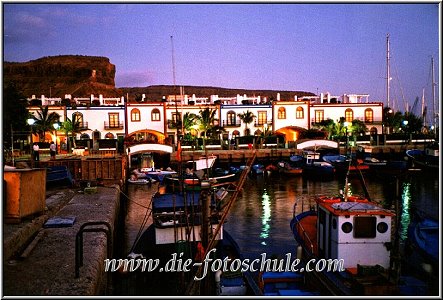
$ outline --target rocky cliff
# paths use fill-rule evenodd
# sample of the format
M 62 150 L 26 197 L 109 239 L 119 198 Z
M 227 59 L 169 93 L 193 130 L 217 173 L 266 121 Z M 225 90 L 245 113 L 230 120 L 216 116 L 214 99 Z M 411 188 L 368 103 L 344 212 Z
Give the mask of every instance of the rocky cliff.
M 40 97 L 41 95 L 64 98 L 65 94 L 70 94 L 74 97 L 83 97 L 93 94 L 97 95 L 102 94 L 106 97 L 116 97 L 121 95 L 120 91 L 116 89 L 114 80 L 116 70 L 115 65 L 111 64 L 109 59 L 105 57 L 84 56 L 76 55 L 64 55 L 60 56 L 45 57 L 27 62 L 22 63 L 12 62 L 5 62 L 3 66 L 4 78 L 4 84 L 14 83 L 18 90 L 22 92 L 24 96 L 29 97 L 33 95 Z
M 116 88 L 114 79 L 116 71 L 115 65 L 111 64 L 109 58 L 103 57 L 72 55 L 61 55 L 41 58 L 27 62 L 20 63 L 16 62 L 5 62 L 3 66 L 4 84 L 14 83 L 16 88 L 25 96 L 29 98 L 34 94 L 38 99 L 42 95 L 49 97 L 59 97 L 63 99 L 67 93 L 75 97 L 88 97 L 92 94 L 97 95 L 101 94 L 105 97 L 114 97 L 129 96 L 129 101 L 133 102 L 141 99 L 142 94 L 145 94 L 147 102 L 159 102 L 165 96 L 181 93 L 179 86 L 165 85 L 157 85 L 145 87 L 132 87 Z M 243 95 L 265 97 L 269 100 L 276 100 L 279 92 L 281 100 L 294 100 L 294 96 L 315 95 L 309 92 L 297 91 L 255 90 L 200 86 L 184 86 L 184 93 L 188 95 L 194 94 L 198 97 L 208 97 L 213 94 L 222 97 L 234 97 L 238 94 Z

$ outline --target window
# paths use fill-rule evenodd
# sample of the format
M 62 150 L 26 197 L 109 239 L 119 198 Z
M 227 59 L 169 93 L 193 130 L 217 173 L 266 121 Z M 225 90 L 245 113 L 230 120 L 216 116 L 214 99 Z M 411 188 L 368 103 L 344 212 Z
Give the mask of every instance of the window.
M 353 114 L 353 110 L 349 108 L 345 110 L 345 121 L 348 122 L 352 123 L 352 122 L 354 118 Z
M 356 217 L 358 216 L 354 217 L 354 224 L 355 228 L 354 231 L 354 237 L 357 238 L 375 238 L 376 236 L 376 217 L 368 216 L 370 217 L 364 216 L 366 217 Z
M 236 125 L 236 113 L 234 111 L 230 111 L 228 112 L 227 113 L 227 124 L 225 125 Z
M 278 110 L 278 119 L 286 119 L 286 111 L 284 107 L 280 107 Z
M 136 108 L 135 108 L 131 110 L 131 121 L 135 122 L 139 122 L 140 120 L 140 110 Z
M 369 108 L 365 110 L 365 122 L 368 123 L 373 123 L 373 110 Z
M 118 128 L 119 126 L 119 114 L 117 113 L 109 113 L 109 128 Z
M 304 111 L 302 107 L 297 107 L 296 112 L 296 119 L 303 119 L 304 117 Z
M 76 113 L 73 113 L 72 118 L 72 123 L 74 124 L 78 123 L 80 127 L 83 127 L 83 117 L 82 113 L 78 112 L 74 112 Z
M 323 121 L 324 119 L 324 110 L 316 110 L 315 113 L 315 123 L 319 123 Z
M 181 113 L 172 113 L 172 120 L 175 122 L 177 122 L 181 120 Z
M 160 121 L 160 113 L 159 109 L 153 109 L 151 112 L 151 121 Z
M 258 114 L 258 125 L 262 125 L 267 123 L 267 112 L 265 111 L 259 111 Z

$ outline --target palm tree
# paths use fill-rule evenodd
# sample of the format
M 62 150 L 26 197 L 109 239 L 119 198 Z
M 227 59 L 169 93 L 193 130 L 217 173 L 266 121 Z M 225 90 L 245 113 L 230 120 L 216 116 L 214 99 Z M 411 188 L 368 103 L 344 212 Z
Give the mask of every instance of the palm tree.
M 183 128 L 184 132 L 182 133 L 186 134 L 185 133 L 190 131 L 196 123 L 198 119 L 198 116 L 195 114 L 194 113 L 186 112 L 183 117 Z
M 197 121 L 197 125 L 198 125 L 200 130 L 204 133 L 203 144 L 205 151 L 206 149 L 206 140 L 208 131 L 210 131 L 214 126 L 214 122 L 219 120 L 215 118 L 216 111 L 215 109 L 211 109 L 207 107 L 203 110 L 200 110 L 200 114 L 198 117 Z
M 49 113 L 49 106 L 39 106 L 39 109 L 33 117 L 35 121 L 34 125 L 32 127 L 33 131 L 34 131 L 39 134 L 40 140 L 44 140 L 45 139 L 45 135 L 47 131 L 51 132 L 55 130 L 54 129 L 53 124 L 57 122 L 58 122 L 59 118 L 58 114 L 54 112 Z
M 73 146 L 76 147 L 75 141 L 75 137 L 77 133 L 81 133 L 83 131 L 88 130 L 90 129 L 81 127 L 81 123 L 78 119 L 74 119 L 73 121 L 67 117 L 66 119 L 67 120 L 62 123 L 61 130 L 63 130 L 68 138 L 67 141 L 67 146 L 68 152 L 70 152 L 69 133 L 71 133 L 71 135 L 73 142 Z
M 248 124 L 252 123 L 256 117 L 253 113 L 248 110 L 247 111 L 243 113 L 239 113 L 238 116 L 245 124 L 245 135 L 250 135 L 250 132 L 248 128 Z

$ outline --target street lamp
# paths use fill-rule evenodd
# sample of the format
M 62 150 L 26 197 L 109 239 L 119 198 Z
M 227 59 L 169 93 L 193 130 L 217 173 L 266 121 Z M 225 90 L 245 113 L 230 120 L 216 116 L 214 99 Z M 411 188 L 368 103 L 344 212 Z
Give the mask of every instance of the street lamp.
M 35 119 L 31 118 L 29 118 L 28 120 L 27 118 L 27 123 L 30 127 L 31 125 L 31 132 L 30 130 L 31 136 L 31 146 L 33 143 L 33 136 L 32 127 L 35 123 Z
M 345 121 L 347 122 L 344 122 L 345 129 L 346 139 L 346 156 L 348 153 L 348 142 L 349 144 L 348 135 L 348 130 L 349 122 Z
M 30 144 L 31 162 L 31 167 L 33 167 L 34 163 L 34 159 L 35 159 L 33 151 L 33 137 L 32 126 L 34 125 L 35 121 L 36 120 L 32 118 L 28 118 L 30 119 L 27 119 L 27 124 L 31 127 L 30 134 L 31 143 Z
M 403 122 L 402 122 L 404 126 L 404 130 L 406 134 L 409 134 L 409 131 L 407 127 L 408 123 L 408 120 L 403 120 Z M 408 145 L 410 142 L 410 138 L 408 135 L 407 141 Z
M 58 154 L 58 149 L 57 134 L 57 130 L 58 130 L 60 126 L 58 122 L 56 123 L 54 123 L 53 126 L 55 130 L 55 140 L 56 150 L 56 154 Z

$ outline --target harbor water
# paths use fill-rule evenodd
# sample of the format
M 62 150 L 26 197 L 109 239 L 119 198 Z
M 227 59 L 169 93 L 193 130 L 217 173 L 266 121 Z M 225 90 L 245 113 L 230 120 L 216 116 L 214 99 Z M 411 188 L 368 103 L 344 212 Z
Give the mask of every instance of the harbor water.
M 225 228 L 237 242 L 245 258 L 255 259 L 260 257 L 264 252 L 268 258 L 282 258 L 289 252 L 295 259 L 297 243 L 294 239 L 289 225 L 294 213 L 309 209 L 315 203 L 314 198 L 319 195 L 338 195 L 340 190 L 344 190 L 345 178 L 338 177 L 328 180 L 322 180 L 322 178 L 308 179 L 302 176 L 290 177 L 277 174 L 269 176 L 249 176 L 244 184 L 242 192 L 234 204 L 226 220 Z M 408 227 L 413 211 L 418 210 L 438 220 L 440 209 L 439 176 L 429 176 L 424 172 L 418 171 L 399 178 L 388 176 L 364 176 L 364 183 L 357 177 L 348 178 L 349 193 L 356 195 L 364 195 L 364 184 L 366 187 L 372 201 L 382 204 L 385 208 L 397 210 L 400 219 L 399 233 L 401 245 L 405 242 Z M 124 245 L 123 253 L 129 253 L 137 235 L 151 223 L 152 219 L 147 220 L 149 203 L 153 194 L 158 190 L 158 182 L 151 185 L 129 185 L 128 190 L 128 198 L 125 226 Z M 149 289 L 143 289 L 142 293 L 138 290 L 137 295 L 147 295 Z M 169 295 L 167 290 L 164 295 Z

